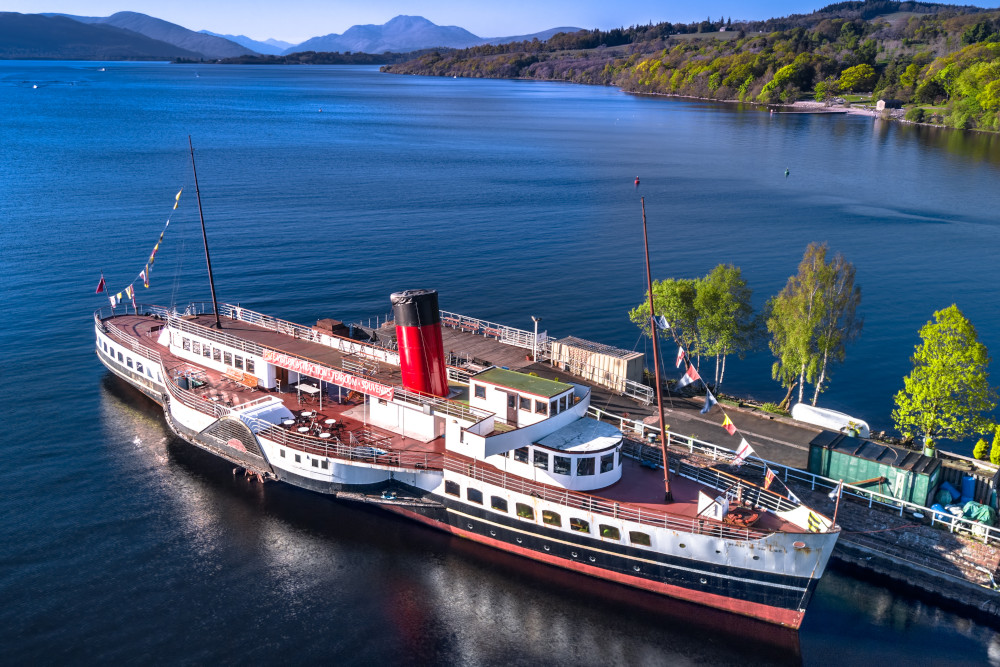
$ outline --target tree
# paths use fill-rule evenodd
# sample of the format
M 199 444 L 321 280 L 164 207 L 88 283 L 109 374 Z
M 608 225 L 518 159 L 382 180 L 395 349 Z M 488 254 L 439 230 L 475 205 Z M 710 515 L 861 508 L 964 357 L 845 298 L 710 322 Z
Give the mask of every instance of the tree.
M 842 362 L 846 354 L 846 344 L 855 341 L 860 334 L 863 324 L 863 318 L 857 314 L 857 307 L 861 301 L 861 287 L 854 285 L 855 267 L 839 253 L 828 264 L 823 266 L 820 275 L 822 315 L 820 321 L 817 342 L 817 349 L 821 356 L 819 367 L 819 376 L 815 383 L 815 390 L 811 405 L 815 406 L 824 383 L 828 378 L 828 369 L 831 361 Z M 819 249 L 825 257 L 826 246 L 822 245 Z
M 700 359 L 701 347 L 695 305 L 699 279 L 667 279 L 660 281 L 653 281 L 653 296 L 654 308 L 657 316 L 663 315 L 671 325 L 674 333 L 685 347 L 689 354 Z M 649 328 L 650 318 L 648 292 L 645 300 L 629 312 L 629 318 L 648 336 L 650 332 Z M 664 331 L 660 334 L 669 339 L 669 332 Z
M 706 277 L 698 281 L 694 305 L 697 319 L 697 326 L 705 355 L 715 355 L 715 384 L 719 385 L 723 381 L 726 358 L 731 353 L 735 353 L 742 359 L 755 343 L 759 326 L 752 307 L 752 291 L 742 277 L 741 270 L 735 266 L 719 264 Z
M 841 73 L 839 81 L 839 86 L 841 90 L 852 92 L 871 90 L 877 79 L 877 74 L 871 65 L 864 63 L 846 69 Z
M 980 438 L 977 442 L 973 449 L 973 457 L 978 460 L 986 460 L 989 456 L 989 445 L 985 439 L 986 438 Z
M 904 388 L 895 395 L 896 407 L 892 414 L 896 426 L 907 438 L 923 434 L 925 441 L 940 437 L 961 440 L 969 434 L 986 430 L 989 425 L 984 415 L 992 411 L 996 404 L 995 390 L 989 385 L 988 368 L 990 361 L 986 347 L 979 342 L 975 328 L 954 304 L 934 313 L 934 319 L 923 326 L 919 332 L 922 342 L 916 347 L 912 360 L 914 367 L 912 372 L 904 378 Z
M 989 458 L 990 462 L 996 465 L 1000 465 L 1000 425 L 995 427 L 995 432 L 990 451 Z

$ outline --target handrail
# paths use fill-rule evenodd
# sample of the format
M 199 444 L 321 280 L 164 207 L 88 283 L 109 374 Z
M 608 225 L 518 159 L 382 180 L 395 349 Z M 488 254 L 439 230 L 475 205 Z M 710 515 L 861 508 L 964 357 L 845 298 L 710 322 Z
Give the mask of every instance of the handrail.
M 734 540 L 746 541 L 763 539 L 773 533 L 763 531 L 735 528 L 719 522 L 678 516 L 667 512 L 645 508 L 625 502 L 612 501 L 588 494 L 562 489 L 557 489 L 498 470 L 488 470 L 476 463 L 469 463 L 445 456 L 444 469 L 508 490 L 583 511 L 651 526 Z
M 533 349 L 537 343 L 539 357 L 547 357 L 550 350 L 551 344 L 546 332 L 540 333 L 536 342 L 534 332 L 521 329 L 444 310 L 439 310 L 441 323 L 445 326 L 492 338 L 506 344 L 526 349 Z
M 907 510 L 929 516 L 931 525 L 945 524 L 953 534 L 958 529 L 964 529 L 983 539 L 984 543 L 1000 543 L 1000 529 L 965 518 L 942 514 L 926 506 L 895 498 L 889 495 L 845 483 L 843 495 L 868 502 L 870 508 L 876 505 L 897 511 L 901 517 Z M 832 490 L 841 482 L 817 474 L 757 457 L 750 456 L 746 465 L 752 465 L 755 460 L 763 473 L 765 465 L 781 476 L 784 482 L 793 481 L 809 485 L 810 489 Z M 696 452 L 722 462 L 735 460 L 735 451 L 688 436 L 668 431 L 668 446 L 683 447 L 692 453 Z M 633 431 L 641 434 L 660 433 L 658 428 L 590 406 L 587 414 L 598 419 L 609 418 L 620 424 L 619 428 L 625 430 L 626 426 L 631 426 Z

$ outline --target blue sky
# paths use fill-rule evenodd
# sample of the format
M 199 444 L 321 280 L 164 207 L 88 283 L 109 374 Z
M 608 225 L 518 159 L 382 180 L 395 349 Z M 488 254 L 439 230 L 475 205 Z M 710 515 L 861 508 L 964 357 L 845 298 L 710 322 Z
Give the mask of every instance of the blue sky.
M 696 3 L 673 0 L 504 0 L 489 2 L 477 0 L 134 0 L 1 0 L 0 10 L 25 13 L 54 12 L 88 16 L 107 16 L 119 11 L 134 11 L 157 17 L 194 30 L 205 29 L 224 34 L 244 34 L 254 39 L 274 38 L 294 43 L 319 35 L 339 33 L 356 24 L 381 24 L 400 14 L 420 15 L 440 25 L 457 25 L 483 37 L 527 34 L 555 27 L 608 28 L 665 21 L 688 22 L 703 19 L 707 16 L 755 19 L 809 12 L 830 3 L 834 0 L 708 0 Z

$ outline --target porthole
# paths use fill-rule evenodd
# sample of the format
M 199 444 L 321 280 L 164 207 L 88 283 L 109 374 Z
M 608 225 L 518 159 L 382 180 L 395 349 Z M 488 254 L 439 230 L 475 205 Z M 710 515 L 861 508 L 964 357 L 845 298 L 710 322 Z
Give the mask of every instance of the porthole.
M 596 562 L 596 558 L 594 556 L 590 556 L 589 559 L 590 562 Z
M 715 552 L 718 554 L 722 553 L 721 552 L 721 550 L 716 550 Z
M 546 552 L 550 551 L 550 547 L 548 545 L 544 545 L 543 548 Z
M 681 543 L 679 545 L 680 548 L 685 548 L 685 544 Z
M 755 556 L 752 557 L 754 561 L 755 560 L 760 560 L 760 557 L 755 555 Z
M 490 530 L 490 535 L 495 537 L 496 535 L 495 531 L 494 530 Z
M 521 537 L 517 537 L 516 540 L 517 543 L 520 544 L 522 543 L 522 539 Z
M 468 525 L 468 529 L 471 530 L 474 528 L 473 524 L 469 523 Z
M 708 583 L 708 582 L 706 578 L 703 577 L 699 580 L 702 585 L 704 585 Z
M 578 553 L 574 551 L 570 553 L 573 558 L 577 558 L 578 557 Z
M 634 567 L 633 565 L 633 570 L 637 572 L 640 572 L 641 570 L 640 566 L 636 565 Z

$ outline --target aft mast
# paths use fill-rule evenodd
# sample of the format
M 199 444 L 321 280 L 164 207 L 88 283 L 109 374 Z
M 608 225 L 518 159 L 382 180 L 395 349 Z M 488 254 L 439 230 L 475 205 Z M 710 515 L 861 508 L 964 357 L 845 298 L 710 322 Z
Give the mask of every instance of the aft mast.
M 208 245 L 199 187 L 197 177 L 192 140 L 189 134 L 189 145 L 195 185 L 205 252 L 213 306 L 213 310 L 216 320 L 216 327 L 221 329 L 222 327 L 217 304 L 216 293 Z
M 664 413 L 662 401 L 658 337 L 656 329 L 657 325 L 653 301 L 653 295 L 649 256 L 648 241 L 644 197 L 641 198 L 643 231 L 650 315 L 651 334 L 653 346 L 653 360 L 654 366 L 658 415 L 659 419 L 661 448 L 664 474 L 664 498 L 668 503 L 673 500 L 670 488 L 668 455 L 666 443 L 667 435 L 664 419 Z

